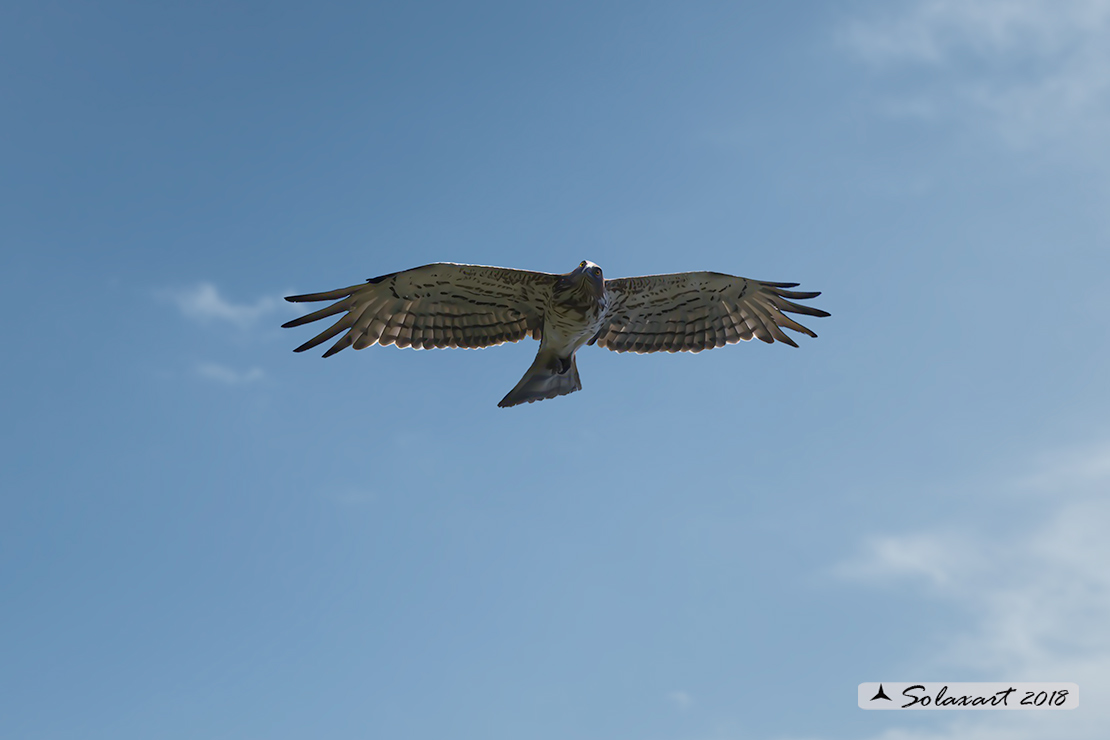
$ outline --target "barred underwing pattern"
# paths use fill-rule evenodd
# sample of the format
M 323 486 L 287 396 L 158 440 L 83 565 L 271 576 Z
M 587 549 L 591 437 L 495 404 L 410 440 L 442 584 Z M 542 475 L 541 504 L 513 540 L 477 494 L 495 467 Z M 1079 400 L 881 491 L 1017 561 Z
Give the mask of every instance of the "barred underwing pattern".
M 336 290 L 288 297 L 291 302 L 335 301 L 331 305 L 282 325 L 292 327 L 339 315 L 329 328 L 296 348 L 298 353 L 337 338 L 324 354 L 325 358 L 347 348 L 361 349 L 376 344 L 424 349 L 450 347 L 481 348 L 531 337 L 541 342 L 535 362 L 500 405 L 510 406 L 571 393 L 581 388 L 574 355 L 582 345 L 593 344 L 618 352 L 699 351 L 754 338 L 798 346 L 782 329 L 817 336 L 786 313 L 825 317 L 829 313 L 794 301 L 816 298 L 820 292 L 791 291 L 798 284 L 763 282 L 712 272 L 694 272 L 604 280 L 600 267 L 585 260 L 574 270 L 564 275 L 476 265 L 437 263 L 373 278 L 364 283 Z

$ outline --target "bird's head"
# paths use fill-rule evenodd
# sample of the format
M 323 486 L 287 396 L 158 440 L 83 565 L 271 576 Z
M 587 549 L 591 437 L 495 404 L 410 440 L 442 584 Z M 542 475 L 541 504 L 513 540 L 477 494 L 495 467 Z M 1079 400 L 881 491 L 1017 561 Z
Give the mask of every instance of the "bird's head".
M 604 294 L 604 280 L 601 268 L 591 261 L 583 261 L 576 269 L 561 276 L 556 287 L 557 294 L 563 296 L 562 300 L 584 305 L 590 305 L 599 300 Z
M 600 295 L 604 289 L 604 279 L 602 269 L 596 264 L 585 259 L 571 274 L 579 281 L 587 281 L 595 290 Z

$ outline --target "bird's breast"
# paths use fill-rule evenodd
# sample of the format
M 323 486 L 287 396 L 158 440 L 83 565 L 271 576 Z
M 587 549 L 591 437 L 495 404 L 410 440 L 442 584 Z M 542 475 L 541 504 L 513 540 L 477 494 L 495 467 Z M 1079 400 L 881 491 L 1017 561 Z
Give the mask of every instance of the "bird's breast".
M 600 296 L 590 293 L 586 295 L 580 294 L 573 296 L 569 293 L 562 296 L 563 300 L 553 301 L 545 317 L 544 344 L 568 351 L 572 351 L 583 344 L 596 333 L 604 322 L 607 304 L 606 296 Z

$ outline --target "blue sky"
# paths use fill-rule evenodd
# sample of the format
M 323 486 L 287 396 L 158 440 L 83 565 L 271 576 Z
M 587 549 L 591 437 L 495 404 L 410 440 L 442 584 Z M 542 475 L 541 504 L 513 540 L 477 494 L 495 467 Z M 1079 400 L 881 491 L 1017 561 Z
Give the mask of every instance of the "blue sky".
M 890 740 L 1102 738 L 1110 728 L 1110 503 L 1110 397 L 1106 390 L 1110 297 L 1110 3 L 1105 0 L 865 0 L 842 3 L 364 3 L 11 3 L 0 8 L 0 210 L 6 338 L 0 529 L 0 735 L 23 738 L 641 738 L 645 740 Z M 495 406 L 532 361 L 533 341 L 476 352 L 372 348 L 325 359 L 290 352 L 309 332 L 277 328 L 297 312 L 280 299 L 439 260 L 565 272 L 586 258 L 615 276 L 709 269 L 824 291 L 815 304 L 833 313 L 799 349 L 750 343 L 695 355 L 633 356 L 589 348 L 579 355 L 583 392 L 506 411 Z M 1082 708 L 1068 713 L 889 713 L 858 710 L 855 685 L 874 680 L 1069 681 L 1080 684 Z

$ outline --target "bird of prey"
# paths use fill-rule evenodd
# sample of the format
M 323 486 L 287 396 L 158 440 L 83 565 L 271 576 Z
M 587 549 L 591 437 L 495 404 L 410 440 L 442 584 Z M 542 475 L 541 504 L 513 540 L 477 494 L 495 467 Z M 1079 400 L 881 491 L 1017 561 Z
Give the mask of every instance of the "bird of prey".
M 509 407 L 571 393 L 582 389 L 574 353 L 582 346 L 595 344 L 615 352 L 700 351 L 755 338 L 798 346 L 782 329 L 818 336 L 785 313 L 827 318 L 830 313 L 792 301 L 815 298 L 820 292 L 791 291 L 798 283 L 763 282 L 714 272 L 691 272 L 605 280 L 600 266 L 585 260 L 568 274 L 557 274 L 464 264 L 436 263 L 373 278 L 361 284 L 335 290 L 287 297 L 288 302 L 336 301 L 328 306 L 283 324 L 288 329 L 342 313 L 334 324 L 293 351 L 301 352 L 340 336 L 323 356 L 328 357 L 348 347 L 360 349 L 376 344 L 423 349 L 451 347 L 482 348 L 531 337 L 540 341 L 537 357 L 517 385 L 498 404 Z

